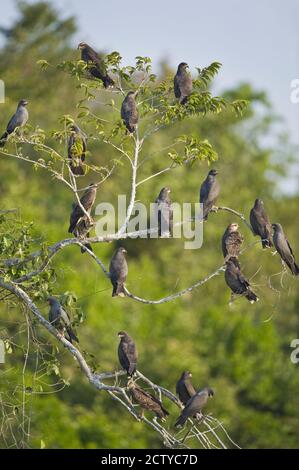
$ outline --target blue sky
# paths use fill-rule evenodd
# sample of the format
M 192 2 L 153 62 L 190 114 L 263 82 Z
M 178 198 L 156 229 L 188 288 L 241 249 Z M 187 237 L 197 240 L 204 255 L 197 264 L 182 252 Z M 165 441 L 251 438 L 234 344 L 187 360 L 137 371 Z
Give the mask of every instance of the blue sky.
M 161 59 L 167 57 L 171 64 L 175 65 L 183 60 L 189 63 L 191 69 L 197 66 L 204 66 L 215 60 L 222 62 L 223 67 L 216 83 L 216 91 L 233 86 L 241 81 L 249 81 L 258 89 L 262 89 L 267 91 L 276 111 L 285 117 L 287 127 L 294 142 L 299 143 L 298 123 L 299 119 L 299 104 L 292 104 L 290 100 L 290 81 L 299 77 L 299 0 L 253 0 L 249 2 L 242 0 L 189 0 L 185 2 L 176 0 L 125 1 L 117 0 L 52 0 L 53 4 L 66 15 L 74 14 L 77 18 L 79 30 L 76 40 L 88 42 L 97 49 L 106 50 L 118 50 L 126 62 L 132 61 L 136 55 L 149 55 L 157 65 Z M 2 6 L 1 24 L 9 24 L 16 14 L 15 4 L 14 0 L 7 0 Z

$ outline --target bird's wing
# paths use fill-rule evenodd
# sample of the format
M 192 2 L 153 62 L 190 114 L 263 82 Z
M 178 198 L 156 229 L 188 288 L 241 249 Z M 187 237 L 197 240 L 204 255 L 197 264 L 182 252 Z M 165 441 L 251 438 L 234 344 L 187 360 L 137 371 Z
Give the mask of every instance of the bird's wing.
M 205 201 L 206 201 L 207 197 L 208 198 L 210 186 L 207 180 L 205 180 L 202 184 L 200 190 L 200 201 L 201 203 Z
M 196 392 L 191 382 L 185 382 L 185 386 L 187 391 L 190 396 L 190 398 L 194 395 L 195 395 Z
M 180 88 L 179 79 L 177 75 L 175 75 L 174 80 L 174 93 L 176 98 L 180 98 L 181 97 L 181 93 Z
M 70 319 L 66 311 L 60 306 L 60 315 L 62 320 L 66 326 L 69 326 L 71 324 Z
M 289 242 L 287 238 L 285 238 L 285 240 L 292 256 L 294 257 L 294 255 L 291 247 Z

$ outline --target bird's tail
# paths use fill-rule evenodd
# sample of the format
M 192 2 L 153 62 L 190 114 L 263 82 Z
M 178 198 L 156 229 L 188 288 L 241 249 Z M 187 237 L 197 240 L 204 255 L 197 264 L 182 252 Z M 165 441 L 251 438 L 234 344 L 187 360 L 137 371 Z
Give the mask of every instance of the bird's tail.
M 70 165 L 71 170 L 74 175 L 82 176 L 86 173 L 85 172 L 82 164 L 81 161 L 79 165 L 75 165 L 71 164 Z
M 185 105 L 188 101 L 188 96 L 184 96 L 180 99 L 180 103 L 183 105 Z
M 292 272 L 295 276 L 299 275 L 299 269 L 298 265 L 294 262 L 294 265 L 292 267 Z
M 72 341 L 77 341 L 75 342 L 79 343 L 79 339 L 78 338 L 75 334 L 71 327 L 67 327 L 69 328 L 66 328 L 67 334 L 68 332 L 69 340 L 72 344 Z
M 262 239 L 262 247 L 265 248 L 270 248 L 274 245 L 273 244 L 270 238 L 266 239 Z
M 8 134 L 9 136 L 8 132 L 6 132 L 1 136 L 0 141 L 0 147 L 4 147 L 7 140 Z
M 128 375 L 128 376 L 133 377 L 136 372 L 136 363 L 134 363 L 130 365 L 127 371 Z
M 259 299 L 254 292 L 249 289 L 248 289 L 246 294 L 246 298 L 252 303 L 257 302 Z
M 183 427 L 188 417 L 183 415 L 182 413 L 177 420 L 175 424 L 175 427 Z
M 85 247 L 89 250 L 92 252 L 93 252 L 93 249 L 90 243 L 86 243 L 85 242 L 84 247 L 82 247 L 81 248 L 81 252 L 83 255 L 86 251 L 86 249 L 84 248 Z M 87 237 L 89 237 L 89 234 L 87 234 Z
M 112 78 L 107 75 L 108 76 L 104 77 L 103 82 L 105 88 L 113 87 L 115 83 L 114 82 Z
M 129 133 L 131 134 L 135 132 L 136 128 L 136 126 L 131 126 L 130 124 L 126 124 L 127 130 L 127 134 Z
M 123 283 L 115 283 L 113 287 L 112 297 L 119 296 L 125 296 L 125 292 Z

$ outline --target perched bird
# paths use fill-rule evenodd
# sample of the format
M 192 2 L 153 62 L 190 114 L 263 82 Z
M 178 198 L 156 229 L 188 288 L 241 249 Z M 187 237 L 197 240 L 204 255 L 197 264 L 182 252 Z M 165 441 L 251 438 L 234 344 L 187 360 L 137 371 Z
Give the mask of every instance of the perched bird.
M 115 252 L 110 262 L 109 270 L 111 283 L 112 283 L 113 287 L 112 297 L 117 296 L 125 296 L 124 286 L 128 273 L 128 267 L 125 255 L 127 252 L 123 247 L 119 247 Z
M 134 342 L 132 338 L 124 331 L 120 331 L 118 334 L 120 341 L 118 348 L 118 356 L 121 367 L 127 371 L 128 376 L 133 376 L 136 371 L 138 355 L 136 347 Z
M 137 94 L 137 92 L 130 91 L 126 96 L 122 103 L 121 110 L 121 117 L 129 133 L 134 133 L 136 129 L 136 127 L 138 123 L 138 112 L 136 103 L 135 99 Z
M 176 385 L 176 393 L 183 404 L 186 405 L 189 400 L 196 392 L 191 382 L 192 374 L 188 371 L 184 371 L 181 376 Z
M 294 255 L 291 247 L 283 231 L 281 224 L 275 223 L 272 225 L 274 232 L 273 239 L 274 245 L 281 258 L 287 265 L 291 271 L 293 275 L 299 275 L 299 268 L 296 263 Z
M 202 184 L 200 190 L 200 201 L 203 205 L 203 216 L 204 220 L 208 220 L 208 215 L 217 199 L 219 195 L 220 191 L 220 187 L 218 182 L 216 178 L 218 171 L 213 169 L 209 171 L 209 172 L 206 178 Z
M 84 160 L 85 162 L 86 148 L 86 137 L 77 125 L 73 124 L 71 127 L 71 133 L 68 142 L 68 156 L 70 168 L 74 175 L 84 175 L 85 171 L 83 165 Z
M 163 406 L 159 399 L 155 397 L 155 396 L 144 390 L 140 387 L 131 379 L 130 379 L 128 383 L 128 388 L 133 399 L 136 402 L 144 409 L 153 411 L 156 414 L 157 418 L 164 420 L 169 414 L 169 413 Z M 143 417 L 143 412 L 142 415 Z
M 225 279 L 228 286 L 229 286 L 233 293 L 241 295 L 245 295 L 246 298 L 252 303 L 253 303 L 259 300 L 255 293 L 251 290 L 249 281 L 245 277 L 242 272 L 240 264 L 237 258 L 232 257 L 226 262 Z
M 98 55 L 88 44 L 82 42 L 77 46 L 81 51 L 81 59 L 85 62 L 90 66 L 88 70 L 93 77 L 100 79 L 103 83 L 104 87 L 107 88 L 111 87 L 115 84 L 113 80 L 108 74 L 106 65 L 103 59 L 101 59 Z
M 47 300 L 50 306 L 49 315 L 49 321 L 55 328 L 63 333 L 67 333 L 66 339 L 72 343 L 73 340 L 79 343 L 79 341 L 71 326 L 71 322 L 69 317 L 66 311 L 62 307 L 59 301 L 53 297 L 49 297 Z
M 238 230 L 239 227 L 237 223 L 231 223 L 226 229 L 223 235 L 222 240 L 222 247 L 223 255 L 225 259 L 229 259 L 231 257 L 235 257 L 237 258 L 240 252 L 243 241 L 243 237 Z
M 83 195 L 80 200 L 81 205 L 84 207 L 85 211 L 89 214 L 95 201 L 97 189 L 97 186 L 91 183 Z M 70 223 L 68 231 L 70 233 L 74 233 L 75 230 L 82 217 L 87 217 L 78 203 L 74 203 L 72 211 L 70 217 Z
M 28 101 L 22 98 L 19 102 L 15 113 L 8 122 L 6 130 L 0 139 L 0 147 L 4 147 L 5 144 L 9 135 L 14 132 L 16 128 L 21 127 L 22 127 L 27 123 L 29 116 L 28 111 L 26 107 L 28 103 Z
M 178 98 L 180 103 L 184 105 L 187 101 L 189 96 L 192 92 L 193 86 L 192 82 L 192 78 L 190 74 L 187 70 L 188 68 L 188 64 L 184 62 L 181 62 L 178 67 L 177 72 L 174 78 L 174 93 L 176 98 Z
M 89 238 L 90 234 L 89 231 L 93 224 L 87 217 L 85 214 L 83 217 L 81 217 L 73 232 L 75 236 L 75 237 L 82 238 Z M 91 244 L 87 242 L 83 242 L 84 246 L 83 248 L 81 245 L 81 253 L 85 253 L 86 251 L 85 247 L 89 249 L 89 250 L 93 252 L 93 250 Z
M 191 418 L 199 413 L 201 413 L 203 408 L 207 403 L 209 397 L 212 397 L 214 394 L 213 390 L 207 387 L 197 392 L 190 398 L 185 407 L 182 411 L 180 415 L 175 424 L 175 427 L 183 427 L 188 418 Z
M 265 248 L 272 247 L 273 245 L 271 239 L 271 224 L 268 216 L 265 211 L 263 201 L 257 198 L 255 201 L 254 206 L 250 212 L 250 222 L 254 235 L 260 236 L 262 243 L 262 247 Z
M 156 206 L 155 206 L 157 214 L 158 228 L 158 235 L 163 237 L 164 236 L 171 236 L 173 229 L 173 213 L 172 204 L 169 195 L 171 191 L 169 188 L 165 187 L 160 190 L 159 195 L 155 201 Z

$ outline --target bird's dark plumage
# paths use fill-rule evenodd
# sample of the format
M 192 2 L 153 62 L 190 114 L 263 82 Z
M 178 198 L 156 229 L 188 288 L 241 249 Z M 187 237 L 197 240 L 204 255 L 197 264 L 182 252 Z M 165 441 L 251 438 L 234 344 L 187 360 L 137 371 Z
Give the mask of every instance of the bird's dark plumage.
M 200 201 L 203 205 L 203 216 L 204 220 L 208 220 L 208 215 L 216 201 L 219 195 L 220 191 L 220 187 L 216 177 L 217 173 L 218 174 L 217 170 L 211 169 L 206 178 L 202 184 L 200 190 Z
M 181 402 L 185 405 L 186 405 L 189 400 L 196 392 L 191 382 L 192 374 L 188 371 L 184 371 L 181 376 L 176 385 L 176 392 Z
M 15 114 L 12 116 L 7 125 L 6 132 L 1 136 L 0 141 L 0 147 L 4 147 L 5 144 L 7 140 L 8 136 L 14 132 L 16 128 L 24 126 L 28 120 L 29 115 L 26 107 L 28 103 L 28 101 L 24 99 L 23 99 L 19 101 Z
M 158 235 L 163 237 L 164 236 L 172 236 L 173 228 L 173 213 L 172 204 L 169 196 L 170 192 L 171 192 L 169 188 L 165 187 L 160 191 L 158 198 L 155 200 L 155 204 L 158 226 Z
M 120 342 L 118 348 L 118 355 L 120 364 L 123 369 L 126 370 L 128 375 L 131 376 L 136 372 L 138 355 L 136 347 L 134 341 L 125 331 L 121 331 L 117 334 L 120 338 Z
M 224 258 L 227 259 L 231 257 L 238 257 L 240 252 L 243 241 L 243 237 L 238 230 L 239 227 L 237 223 L 233 223 L 228 226 L 223 235 L 222 240 L 222 249 Z
M 192 92 L 193 86 L 192 82 L 192 78 L 190 74 L 187 69 L 188 69 L 188 64 L 184 62 L 181 62 L 178 67 L 177 72 L 174 78 L 174 89 L 175 97 L 178 98 L 181 104 L 186 104 L 188 97 Z
M 136 103 L 135 98 L 136 96 L 136 92 L 130 91 L 125 98 L 122 104 L 121 109 L 121 117 L 128 131 L 131 133 L 135 132 L 138 121 L 138 112 Z
M 255 302 L 259 300 L 255 293 L 251 290 L 249 281 L 245 277 L 242 272 L 240 264 L 237 258 L 232 257 L 226 262 L 225 279 L 228 286 L 229 286 L 233 293 L 240 295 L 244 295 L 251 303 Z
M 213 390 L 207 387 L 197 392 L 190 398 L 178 419 L 175 424 L 175 427 L 183 427 L 188 418 L 191 418 L 202 411 L 203 407 L 207 404 L 208 399 L 214 395 Z
M 126 280 L 128 273 L 128 267 L 125 255 L 127 252 L 123 247 L 119 247 L 115 252 L 110 262 L 109 270 L 110 274 L 110 278 L 113 288 L 112 297 L 120 295 L 121 296 L 125 296 L 124 288 L 124 284 Z
M 80 219 L 75 228 L 74 232 L 73 232 L 76 237 L 84 239 L 85 237 L 89 238 L 90 234 L 89 231 L 92 225 L 92 224 L 85 214 Z M 86 251 L 85 247 L 91 251 L 94 252 L 90 243 L 85 242 L 81 241 L 84 245 L 84 247 L 81 246 L 81 253 L 85 253 Z
M 69 163 L 71 170 L 74 175 L 84 175 L 85 173 L 83 162 L 85 161 L 86 151 L 86 137 L 77 125 L 73 124 L 71 127 L 71 133 L 68 142 L 68 155 Z
M 85 209 L 89 215 L 95 201 L 97 189 L 96 185 L 91 184 L 85 192 L 81 198 L 80 201 L 82 205 Z M 74 204 L 72 212 L 70 216 L 70 223 L 68 231 L 70 233 L 74 233 L 77 225 L 80 221 L 82 217 L 86 217 L 86 215 L 83 211 L 79 204 Z
M 128 388 L 133 399 L 137 403 L 145 410 L 150 410 L 154 412 L 158 418 L 164 420 L 169 414 L 167 410 L 163 406 L 159 399 L 155 397 L 155 396 L 144 390 L 136 384 L 133 380 L 129 380 L 128 384 Z
M 88 44 L 82 42 L 77 46 L 81 51 L 81 59 L 89 65 L 89 72 L 92 76 L 101 80 L 105 88 L 112 87 L 114 83 L 113 79 L 109 76 L 105 62 L 98 55 Z
M 59 301 L 53 297 L 50 297 L 47 299 L 50 306 L 49 315 L 49 321 L 56 329 L 61 331 L 64 335 L 66 331 L 66 337 L 70 342 L 75 341 L 79 343 L 78 339 L 72 328 L 70 319 L 66 311 L 62 307 Z
M 294 255 L 291 247 L 283 231 L 281 224 L 276 223 L 272 225 L 274 231 L 273 238 L 274 245 L 281 258 L 287 265 L 291 271 L 293 275 L 299 275 L 299 268 L 296 263 Z
M 263 201 L 260 199 L 256 199 L 253 207 L 250 212 L 250 223 L 254 234 L 261 237 L 262 245 L 263 248 L 267 248 L 273 246 L 271 239 L 271 224 L 268 216 L 265 211 Z

